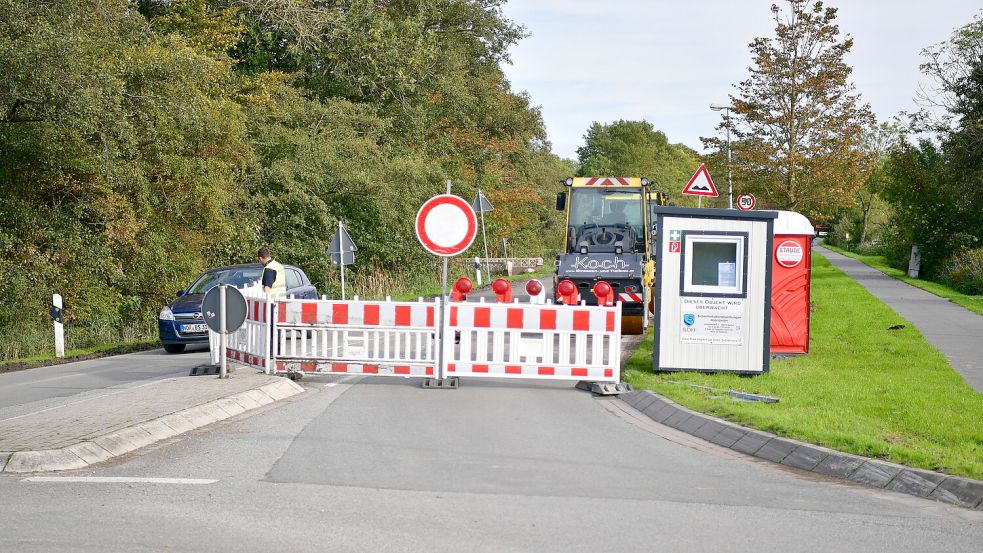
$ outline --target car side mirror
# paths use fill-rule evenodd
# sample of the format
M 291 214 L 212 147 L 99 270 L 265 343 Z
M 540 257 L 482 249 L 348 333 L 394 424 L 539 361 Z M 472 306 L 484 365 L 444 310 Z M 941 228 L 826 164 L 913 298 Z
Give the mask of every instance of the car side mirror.
M 565 210 L 566 202 L 566 192 L 561 192 L 557 194 L 556 205 L 556 210 L 561 211 Z
M 176 297 L 181 297 L 187 294 L 185 290 L 181 290 L 176 293 Z

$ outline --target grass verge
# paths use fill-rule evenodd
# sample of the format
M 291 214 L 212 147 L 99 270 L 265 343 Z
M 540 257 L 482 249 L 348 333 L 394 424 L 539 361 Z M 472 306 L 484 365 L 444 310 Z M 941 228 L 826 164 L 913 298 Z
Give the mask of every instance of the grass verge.
M 711 375 L 692 373 L 654 374 L 652 370 L 652 339 L 649 335 L 626 364 L 625 379 L 638 389 L 651 389 L 692 409 L 780 435 L 852 453 L 983 480 L 983 396 L 968 386 L 935 348 L 928 344 L 916 329 L 819 255 L 813 255 L 811 347 L 809 355 L 772 362 L 770 373 L 749 378 L 730 374 Z M 781 397 L 778 404 L 739 402 L 721 394 L 688 386 L 693 384 Z M 901 330 L 887 330 L 898 323 L 906 325 Z
M 983 315 L 983 295 L 969 295 L 961 293 L 943 284 L 926 280 L 909 278 L 905 271 L 890 266 L 884 256 L 862 255 L 830 245 L 823 244 L 823 247 L 859 261 L 890 276 L 931 293 L 949 300 L 979 314 Z

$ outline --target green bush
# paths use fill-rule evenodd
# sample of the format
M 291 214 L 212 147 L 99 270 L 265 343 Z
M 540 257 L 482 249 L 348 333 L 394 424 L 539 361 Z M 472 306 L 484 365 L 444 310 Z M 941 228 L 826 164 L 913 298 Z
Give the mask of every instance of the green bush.
M 967 295 L 978 295 L 983 294 L 983 248 L 963 250 L 949 258 L 945 264 L 941 276 L 942 281 Z

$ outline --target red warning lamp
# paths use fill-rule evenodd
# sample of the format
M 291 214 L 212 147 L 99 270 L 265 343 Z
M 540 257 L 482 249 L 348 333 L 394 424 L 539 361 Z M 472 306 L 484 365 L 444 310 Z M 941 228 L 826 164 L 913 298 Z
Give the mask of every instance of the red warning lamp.
M 471 292 L 473 288 L 472 281 L 466 277 L 461 277 L 455 281 L 454 285 L 451 292 L 451 297 L 452 301 L 467 301 L 467 294 Z
M 594 285 L 592 290 L 598 301 L 598 305 L 603 306 L 609 306 L 614 304 L 614 298 L 613 289 L 610 284 L 605 281 L 597 281 Z
M 528 295 L 533 296 L 537 296 L 543 292 L 543 284 L 538 280 L 534 279 L 527 282 L 525 287 Z
M 569 280 L 563 280 L 557 284 L 557 293 L 559 294 L 561 302 L 566 305 L 575 305 L 579 300 L 579 293 L 575 284 Z
M 500 303 L 512 303 L 512 288 L 510 283 L 506 279 L 498 278 L 492 284 L 492 289 L 496 296 L 496 301 Z

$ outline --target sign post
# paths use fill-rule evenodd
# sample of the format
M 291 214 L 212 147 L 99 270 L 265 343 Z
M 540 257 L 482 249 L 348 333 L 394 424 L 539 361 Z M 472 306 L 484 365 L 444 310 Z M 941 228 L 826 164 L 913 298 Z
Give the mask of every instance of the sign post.
M 702 207 L 702 197 L 706 196 L 711 197 L 717 197 L 719 194 L 705 165 L 701 164 L 693 176 L 681 192 L 685 195 L 693 195 L 698 196 L 698 207 Z
M 50 315 L 54 325 L 55 351 L 56 357 L 61 358 L 65 356 L 64 347 L 64 331 L 62 314 L 63 304 L 63 300 L 61 295 L 57 293 L 53 295 L 52 307 L 50 309 Z
M 338 232 L 332 240 L 329 250 L 332 264 L 340 266 L 342 296 L 342 300 L 346 300 L 345 279 L 345 266 L 354 264 L 355 260 L 355 253 L 358 249 L 351 237 L 345 228 L 342 221 L 338 221 Z
M 239 290 L 224 284 L 220 284 L 214 287 L 206 293 L 202 305 L 202 311 L 206 323 L 211 330 L 219 334 L 220 342 L 220 378 L 227 378 L 227 334 L 238 330 L 246 319 L 247 307 L 245 299 Z
M 418 212 L 414 226 L 418 240 L 427 251 L 443 258 L 440 328 L 438 335 L 438 369 L 436 379 L 439 383 L 443 382 L 446 374 L 445 361 L 443 357 L 443 347 L 447 301 L 448 262 L 450 257 L 461 254 L 471 246 L 477 234 L 477 219 L 474 209 L 462 198 L 450 194 L 451 181 L 447 180 L 447 194 L 436 196 L 426 201 Z
M 486 262 L 486 274 L 490 277 L 490 263 L 486 260 L 488 259 L 487 238 L 484 214 L 487 211 L 493 211 L 493 206 L 484 194 L 478 189 L 474 202 L 472 203 L 472 207 L 475 212 L 480 214 L 483 239 L 483 251 Z M 478 279 L 478 284 L 481 285 L 479 272 Z M 451 191 L 448 187 L 448 193 Z

